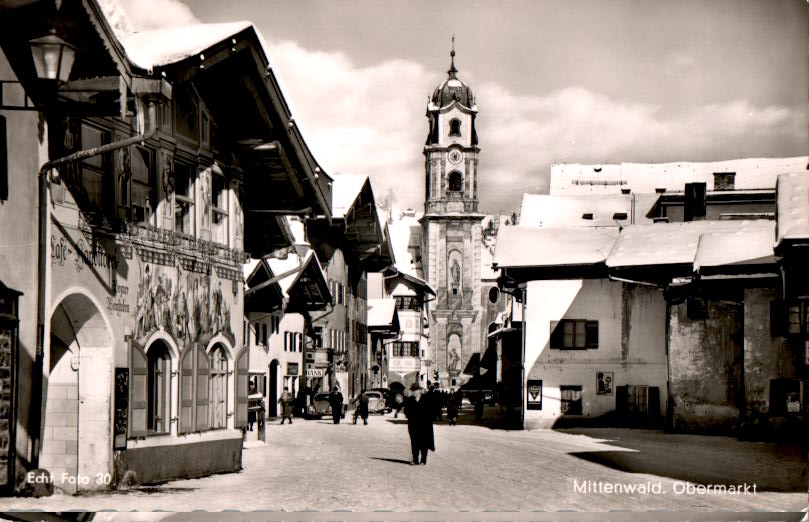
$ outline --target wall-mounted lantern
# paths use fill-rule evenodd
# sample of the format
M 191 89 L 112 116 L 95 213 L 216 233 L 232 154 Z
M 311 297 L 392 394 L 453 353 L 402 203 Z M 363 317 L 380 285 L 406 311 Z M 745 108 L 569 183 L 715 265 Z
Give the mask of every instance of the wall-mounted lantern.
M 55 35 L 55 31 L 51 30 L 50 34 L 29 41 L 37 76 L 40 80 L 55 80 L 62 83 L 67 82 L 75 57 L 75 47 Z

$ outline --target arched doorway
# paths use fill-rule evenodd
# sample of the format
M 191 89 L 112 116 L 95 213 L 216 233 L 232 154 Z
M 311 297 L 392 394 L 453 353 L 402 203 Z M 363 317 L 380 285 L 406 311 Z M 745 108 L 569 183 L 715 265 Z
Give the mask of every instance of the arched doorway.
M 273 360 L 270 364 L 269 369 L 270 379 L 268 404 L 269 410 L 269 417 L 278 417 L 278 397 L 279 375 L 279 364 L 278 360 Z
M 51 335 L 45 405 L 44 434 L 40 459 L 40 466 L 50 471 L 54 480 L 54 485 L 71 494 L 77 491 L 76 477 L 103 477 L 112 472 L 112 449 L 111 398 L 113 367 L 113 343 L 109 327 L 96 303 L 84 293 L 76 292 L 65 296 L 52 311 L 50 323 Z M 90 480 L 88 484 L 77 484 L 81 490 L 105 488 L 106 484 Z M 74 480 L 62 480 L 69 477 Z

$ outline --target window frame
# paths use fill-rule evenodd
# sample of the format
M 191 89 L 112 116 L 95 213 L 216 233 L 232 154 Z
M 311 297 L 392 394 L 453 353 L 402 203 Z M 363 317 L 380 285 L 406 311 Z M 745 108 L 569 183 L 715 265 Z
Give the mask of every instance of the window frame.
M 583 415 L 583 386 L 579 385 L 560 385 L 560 411 L 563 416 Z M 572 392 L 574 398 L 565 398 L 565 392 Z M 575 411 L 571 413 L 570 404 L 576 405 Z M 565 403 L 568 407 L 564 408 Z M 574 396 L 578 393 L 578 397 Z
M 208 393 L 209 409 L 209 430 L 226 429 L 228 421 L 228 388 L 229 362 L 226 350 L 224 346 L 218 343 L 213 345 L 208 355 L 209 359 Z M 221 397 L 215 396 L 214 390 L 216 381 L 220 383 L 219 391 L 222 393 Z M 217 407 L 221 407 L 221 412 L 217 413 Z M 215 366 L 217 362 L 221 365 L 219 367 Z
M 464 178 L 462 173 L 457 170 L 452 170 L 447 176 L 447 192 L 454 194 L 459 194 L 463 193 L 463 188 Z M 456 184 L 454 180 L 458 180 Z M 454 188 L 455 185 L 459 188 Z
M 565 350 L 576 350 L 599 349 L 599 320 L 575 319 L 562 319 L 558 321 L 550 321 L 550 327 L 549 346 L 552 349 Z M 571 325 L 572 340 L 572 344 L 566 344 L 568 339 L 567 329 L 567 325 Z M 582 344 L 577 346 L 580 336 L 583 336 Z
M 193 161 L 185 160 L 175 156 L 174 179 L 174 200 L 173 204 L 174 212 L 174 231 L 179 234 L 190 237 L 196 237 L 196 201 L 195 194 L 197 178 L 199 173 L 197 164 Z M 181 193 L 178 173 L 181 169 L 187 167 L 189 173 L 185 193 Z M 181 205 L 187 208 L 190 231 L 186 231 L 184 225 L 184 220 L 178 220 L 178 209 Z
M 448 136 L 453 137 L 462 137 L 462 133 L 461 129 L 462 125 L 462 121 L 458 118 L 452 118 L 449 122 L 449 131 Z
M 145 349 L 147 371 L 146 378 L 147 385 L 146 428 L 147 436 L 165 435 L 170 433 L 171 429 L 171 352 L 164 340 L 155 340 Z M 163 375 L 159 378 L 155 374 L 160 374 L 162 369 Z M 162 390 L 158 387 L 162 383 Z
M 230 245 L 229 228 L 230 223 L 229 214 L 230 195 L 229 184 L 229 180 L 225 174 L 216 168 L 211 168 L 211 238 L 212 242 L 226 246 Z M 218 205 L 216 188 L 218 181 L 221 185 L 221 190 L 218 191 L 223 197 L 223 206 Z M 216 224 L 217 217 L 224 219 L 220 225 Z M 215 237 L 221 233 L 222 237 Z

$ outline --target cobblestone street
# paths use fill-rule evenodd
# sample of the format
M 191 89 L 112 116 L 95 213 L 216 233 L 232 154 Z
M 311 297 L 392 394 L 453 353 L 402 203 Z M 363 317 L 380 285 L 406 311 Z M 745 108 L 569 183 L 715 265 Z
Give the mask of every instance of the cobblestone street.
M 431 453 L 427 466 L 409 466 L 409 444 L 405 418 L 371 416 L 368 426 L 352 424 L 349 420 L 336 427 L 329 419 L 301 420 L 281 426 L 277 422 L 267 425 L 267 444 L 249 440 L 243 453 L 243 472 L 141 487 L 134 490 L 99 493 L 75 497 L 60 495 L 40 499 L 18 498 L 0 500 L 1 509 L 163 510 L 178 511 L 206 510 L 351 511 L 391 510 L 395 511 L 572 510 L 737 510 L 798 511 L 807 507 L 807 460 L 797 447 L 767 443 L 741 442 L 729 438 L 686 435 L 666 435 L 657 431 L 597 428 L 560 430 L 506 431 L 463 423 L 455 427 L 440 423 L 435 426 L 437 452 Z M 687 482 L 728 486 L 748 484 L 748 495 L 685 490 Z M 609 485 L 659 485 L 660 492 L 604 492 Z

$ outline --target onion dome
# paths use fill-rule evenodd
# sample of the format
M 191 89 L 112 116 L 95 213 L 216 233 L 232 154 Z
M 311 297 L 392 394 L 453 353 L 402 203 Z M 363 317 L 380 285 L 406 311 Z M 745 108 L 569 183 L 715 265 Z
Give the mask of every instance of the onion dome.
M 440 108 L 444 107 L 455 101 L 464 106 L 471 109 L 475 104 L 475 99 L 471 89 L 463 82 L 457 78 L 457 70 L 454 64 L 454 58 L 455 54 L 454 47 L 454 36 L 453 38 L 453 48 L 451 52 L 451 66 L 448 71 L 448 78 L 441 83 L 435 90 L 431 98 L 431 102 Z

